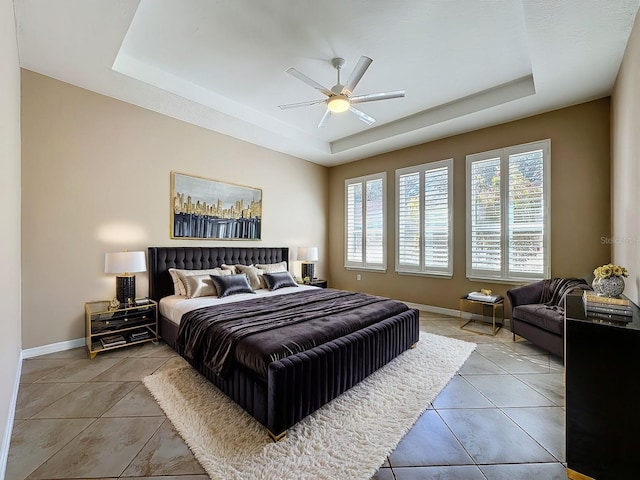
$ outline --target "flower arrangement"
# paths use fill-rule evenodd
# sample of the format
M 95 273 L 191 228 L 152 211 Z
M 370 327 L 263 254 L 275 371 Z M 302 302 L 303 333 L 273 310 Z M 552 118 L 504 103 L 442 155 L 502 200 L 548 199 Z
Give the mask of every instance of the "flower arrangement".
M 612 264 L 608 264 L 597 267 L 593 272 L 596 279 L 601 279 L 613 277 L 627 277 L 628 273 L 627 269 L 621 266 Z

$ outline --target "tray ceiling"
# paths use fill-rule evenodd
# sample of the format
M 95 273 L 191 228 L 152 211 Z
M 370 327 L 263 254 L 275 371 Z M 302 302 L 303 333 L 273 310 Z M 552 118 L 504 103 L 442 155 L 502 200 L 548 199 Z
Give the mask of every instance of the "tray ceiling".
M 365 0 L 232 1 L 182 0 L 101 1 L 97 0 L 15 0 L 21 67 L 231 136 L 324 165 L 334 165 L 610 95 L 640 1 L 565 0 L 549 1 L 404 0 L 396 3 Z M 331 61 L 335 57 L 344 57 L 343 82 L 363 54 L 374 60 L 353 94 L 362 94 L 404 89 L 407 97 L 361 104 L 357 107 L 378 121 L 369 127 L 351 113 L 333 114 L 325 128 L 316 127 L 326 108 L 323 104 L 281 111 L 277 105 L 324 98 L 322 94 L 285 72 L 291 66 L 330 89 L 337 81 Z

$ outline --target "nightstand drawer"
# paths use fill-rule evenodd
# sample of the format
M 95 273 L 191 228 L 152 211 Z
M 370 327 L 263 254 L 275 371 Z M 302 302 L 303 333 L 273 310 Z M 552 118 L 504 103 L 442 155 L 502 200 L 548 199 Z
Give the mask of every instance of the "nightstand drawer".
M 103 313 L 97 316 L 91 322 L 91 330 L 93 334 L 125 328 L 133 327 L 155 322 L 155 313 L 154 309 L 150 309 L 136 310 L 120 311 L 112 313 Z

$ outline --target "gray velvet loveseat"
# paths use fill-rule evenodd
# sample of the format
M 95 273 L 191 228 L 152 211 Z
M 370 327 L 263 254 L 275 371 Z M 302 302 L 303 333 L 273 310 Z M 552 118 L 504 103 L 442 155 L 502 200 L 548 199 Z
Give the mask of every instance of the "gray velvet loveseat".
M 564 357 L 564 305 L 566 294 L 576 290 L 592 290 L 585 280 L 577 278 L 554 278 L 543 280 L 526 285 L 513 288 L 507 291 L 512 310 L 511 319 L 511 330 L 514 336 L 518 335 L 528 340 L 534 344 L 562 358 Z

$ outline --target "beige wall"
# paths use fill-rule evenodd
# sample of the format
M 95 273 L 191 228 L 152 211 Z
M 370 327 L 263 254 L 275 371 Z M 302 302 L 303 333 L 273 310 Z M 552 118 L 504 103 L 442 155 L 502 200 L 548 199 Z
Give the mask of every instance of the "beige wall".
M 460 295 L 484 286 L 504 295 L 509 285 L 471 282 L 465 278 L 465 156 L 469 154 L 549 138 L 551 139 L 551 244 L 552 276 L 588 277 L 596 265 L 609 260 L 610 247 L 601 243 L 601 237 L 610 235 L 609 171 L 610 163 L 609 144 L 609 99 L 607 98 L 513 122 L 460 135 L 332 168 L 329 174 L 329 222 L 331 259 L 330 267 L 333 286 L 353 290 L 366 291 L 415 303 L 457 310 Z M 452 279 L 399 275 L 394 272 L 395 226 L 395 170 L 402 167 L 446 159 L 454 158 L 454 274 Z M 388 180 L 387 273 L 378 273 L 350 271 L 344 268 L 344 179 L 382 171 L 386 171 Z M 356 273 L 361 273 L 362 281 L 356 281 Z
M 115 296 L 115 277 L 103 273 L 105 252 L 159 245 L 187 245 L 290 246 L 294 255 L 296 246 L 317 245 L 320 249 L 319 275 L 327 274 L 327 168 L 225 136 L 24 70 L 22 76 L 23 269 L 24 286 L 23 305 L 23 348 L 29 348 L 84 337 L 84 301 L 108 298 Z M 263 189 L 263 238 L 260 242 L 238 241 L 233 242 L 176 240 L 169 239 L 171 170 Z M 137 295 L 148 293 L 147 273 L 137 275 Z
M 0 289 L 0 305 L 2 305 L 2 332 L 0 336 L 0 384 L 4 386 L 0 390 L 0 435 L 2 435 L 0 454 L 0 478 L 4 478 L 4 472 L 9 444 L 14 396 L 17 392 L 17 376 L 20 367 L 21 343 L 20 303 L 21 287 L 21 277 L 20 260 L 21 254 L 20 231 L 20 72 L 14 19 L 13 0 L 0 0 L 0 77 L 0 172 L 0 205 L 3 205 L 3 217 L 0 238 L 0 263 L 3 272 Z
M 637 304 L 640 298 L 640 123 L 640 15 L 637 15 L 612 95 L 612 221 L 613 261 L 617 264 L 625 266 L 629 271 L 629 277 L 626 281 L 625 294 Z

